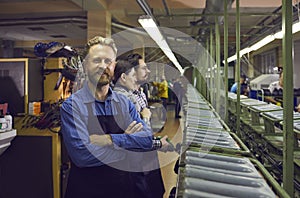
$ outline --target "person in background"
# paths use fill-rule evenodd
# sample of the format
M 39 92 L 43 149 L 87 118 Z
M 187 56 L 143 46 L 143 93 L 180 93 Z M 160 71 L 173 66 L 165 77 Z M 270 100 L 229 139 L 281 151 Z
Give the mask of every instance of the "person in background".
M 128 61 L 124 60 L 118 60 L 114 71 L 114 81 L 113 79 L 114 86 L 113 90 L 126 96 L 135 106 L 137 111 L 139 112 L 141 111 L 141 107 L 136 98 L 133 92 L 137 88 L 136 81 L 136 73 L 133 65 L 131 65 Z M 150 114 L 145 118 L 150 119 L 151 114 Z
M 143 84 L 140 86 L 140 88 L 143 92 L 145 95 L 147 102 L 149 100 L 150 94 L 150 86 L 149 82 L 147 82 Z
M 269 89 L 272 94 L 276 88 L 278 90 L 283 89 L 283 72 L 282 70 L 279 74 L 279 80 L 271 83 L 268 88 Z
M 141 87 L 143 84 L 148 82 L 148 78 L 150 73 L 150 71 L 147 66 L 145 62 L 140 54 L 135 53 L 133 54 L 128 55 L 127 60 L 134 66 L 136 73 L 136 90 L 133 92 L 136 98 L 138 104 L 140 105 L 141 109 L 140 113 L 142 117 L 149 117 L 151 116 L 151 112 L 149 108 L 148 107 L 148 103 L 146 94 L 144 93 L 142 88 Z
M 185 93 L 182 80 L 183 80 L 183 78 L 185 77 L 181 76 L 180 77 L 176 79 L 173 85 L 173 89 L 175 97 L 174 96 L 175 100 L 175 118 L 181 118 L 181 116 L 179 114 L 181 110 L 181 108 L 183 97 Z
M 165 121 L 167 117 L 167 108 L 168 92 L 168 81 L 167 83 L 166 79 L 164 75 L 161 78 L 161 82 L 152 82 L 152 84 L 158 88 L 158 95 L 161 99 L 162 100 L 162 104 L 164 108 L 162 115 L 162 121 Z
M 240 78 L 240 94 L 245 95 L 247 96 L 249 91 L 248 86 L 246 80 L 247 79 L 246 75 L 241 75 Z M 232 86 L 230 90 L 230 92 L 234 93 L 238 93 L 237 92 L 238 83 L 236 81 Z
M 171 80 L 166 81 L 168 82 L 168 89 L 169 87 L 168 92 L 168 102 L 171 103 L 175 101 L 173 101 L 175 97 L 173 91 L 174 81 L 175 83 L 176 79 L 173 79 Z
M 151 152 L 143 156 L 143 161 L 142 165 L 146 171 L 143 172 L 141 178 L 145 178 L 146 182 L 143 184 L 138 184 L 135 193 L 135 198 L 143 198 L 141 197 L 150 198 L 162 198 L 165 192 L 165 189 L 159 164 L 157 152 Z M 138 102 L 141 108 L 141 112 L 140 113 L 143 118 L 149 110 L 151 116 L 151 112 L 148 106 L 148 102 L 144 93 L 140 88 L 141 85 L 148 82 L 148 78 L 150 73 L 150 71 L 144 60 L 140 54 L 135 53 L 128 55 L 127 59 L 130 64 L 134 67 L 136 72 L 137 86 L 136 90 L 132 93 L 134 93 Z M 163 147 L 167 147 L 169 144 L 164 142 L 168 137 L 166 135 L 161 139 Z
M 282 92 L 283 86 L 283 71 L 281 70 L 279 74 L 279 80 L 271 83 L 268 88 L 271 94 L 274 94 L 275 90 L 278 92 L 280 89 Z M 268 102 L 272 102 L 270 103 L 276 104 L 280 106 L 281 104 L 280 102 L 276 100 L 276 97 L 270 96 L 266 96 L 265 99 Z
M 296 111 L 296 112 L 300 112 L 300 104 L 299 104 L 295 107 Z
M 140 117 L 133 104 L 129 99 L 124 96 L 113 91 L 109 86 L 114 74 L 115 62 L 117 50 L 113 39 L 97 36 L 88 41 L 84 58 L 83 65 L 87 75 L 87 79 L 83 87 L 64 101 L 61 107 L 61 133 L 69 156 L 71 160 L 71 167 L 69 175 L 65 198 L 90 198 L 99 197 L 116 198 L 125 197 L 132 198 L 131 189 L 132 185 L 127 167 L 128 167 L 127 153 L 132 150 L 147 151 L 152 150 L 152 141 L 153 137 L 151 129 L 144 122 Z

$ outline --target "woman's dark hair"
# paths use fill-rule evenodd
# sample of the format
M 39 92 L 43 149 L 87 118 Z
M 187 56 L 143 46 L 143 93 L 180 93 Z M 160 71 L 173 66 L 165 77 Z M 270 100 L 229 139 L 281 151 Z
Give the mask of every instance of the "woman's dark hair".
M 241 73 L 240 78 L 243 78 L 245 81 L 247 77 L 245 74 L 242 74 Z
M 139 64 L 139 60 L 142 59 L 143 59 L 141 55 L 137 53 L 133 53 L 135 54 L 131 54 L 127 56 L 127 60 L 134 66 L 138 66 Z
M 114 72 L 114 76 L 113 83 L 116 84 L 116 83 L 122 74 L 123 73 L 127 74 L 126 75 L 130 72 L 133 67 L 134 69 L 134 65 L 133 65 L 127 60 L 120 59 L 122 60 L 118 60 L 116 64 Z

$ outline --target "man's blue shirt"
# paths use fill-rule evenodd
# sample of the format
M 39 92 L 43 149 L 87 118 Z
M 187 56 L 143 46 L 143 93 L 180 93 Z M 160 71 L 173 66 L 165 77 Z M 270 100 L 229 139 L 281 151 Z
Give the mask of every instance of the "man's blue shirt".
M 61 108 L 61 130 L 67 150 L 72 161 L 79 167 L 87 167 L 98 166 L 103 164 L 107 164 L 123 160 L 126 156 L 126 149 L 131 150 L 138 150 L 143 151 L 151 150 L 152 146 L 152 131 L 141 119 L 132 102 L 124 96 L 109 89 L 109 94 L 105 101 L 98 101 L 96 100 L 88 87 L 86 82 L 83 88 L 69 97 L 63 104 Z M 113 142 L 113 146 L 107 146 L 103 147 L 91 144 L 87 125 L 88 125 L 88 110 L 87 105 L 92 103 L 92 108 L 95 114 L 100 116 L 109 115 L 116 115 L 117 111 L 121 111 L 121 115 L 123 115 L 124 120 L 121 120 L 128 126 L 134 119 L 138 123 L 142 123 L 143 127 L 142 131 L 131 134 L 110 134 Z M 117 109 L 117 104 L 122 107 Z

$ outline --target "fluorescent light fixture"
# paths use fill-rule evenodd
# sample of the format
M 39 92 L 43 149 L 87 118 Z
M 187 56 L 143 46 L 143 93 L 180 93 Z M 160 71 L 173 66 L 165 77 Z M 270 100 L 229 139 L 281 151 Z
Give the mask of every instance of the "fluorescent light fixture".
M 149 35 L 157 44 L 165 54 L 173 63 L 178 70 L 179 70 L 182 75 L 184 71 L 176 58 L 174 54 L 171 50 L 165 39 L 159 29 L 152 17 L 148 15 L 143 15 L 137 20 Z
M 300 22 L 293 24 L 292 28 L 292 32 L 293 34 L 300 31 Z
M 283 37 L 283 32 L 281 31 L 274 34 L 275 39 L 282 39 Z
M 251 51 L 257 51 L 255 50 L 259 49 L 264 46 L 275 40 L 274 35 L 269 35 L 267 36 L 250 47 Z
M 232 56 L 227 59 L 227 61 L 228 63 L 233 61 L 237 59 L 237 55 L 236 54 Z M 223 62 L 224 62 L 224 61 L 223 60 Z
M 275 40 L 276 39 L 281 39 L 283 38 L 283 34 L 282 30 L 278 32 L 277 32 L 274 34 L 269 35 L 264 38 L 253 45 L 249 47 L 245 48 L 240 51 L 240 57 L 241 57 L 245 54 L 250 52 L 253 51 L 257 50 L 271 42 Z M 300 22 L 296 22 L 298 23 L 293 24 L 292 28 L 292 32 L 293 34 L 299 32 L 300 30 Z M 228 62 L 231 62 L 237 59 L 237 58 L 236 54 L 227 59 Z M 223 62 L 224 64 L 224 61 Z

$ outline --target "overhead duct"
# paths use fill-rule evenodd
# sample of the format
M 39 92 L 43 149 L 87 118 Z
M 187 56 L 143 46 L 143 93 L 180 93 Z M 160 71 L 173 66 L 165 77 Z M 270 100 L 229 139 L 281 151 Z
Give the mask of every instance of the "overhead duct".
M 145 13 L 147 15 L 152 16 L 150 17 L 154 18 L 152 12 L 151 8 L 150 7 L 146 1 L 147 0 L 136 0 L 137 2 Z
M 215 24 L 215 18 L 214 13 L 215 13 L 219 14 L 224 12 L 224 8 L 223 1 L 217 0 L 206 0 L 206 5 L 202 13 L 203 16 L 198 20 L 196 21 L 192 21 L 189 23 L 193 26 L 202 26 L 204 27 L 200 27 L 198 31 L 198 35 L 196 39 L 199 40 L 206 36 L 209 31 L 209 25 Z M 227 8 L 230 9 L 234 0 L 228 0 Z M 223 23 L 223 16 L 218 16 L 218 23 L 221 24 Z

